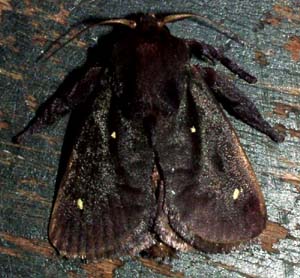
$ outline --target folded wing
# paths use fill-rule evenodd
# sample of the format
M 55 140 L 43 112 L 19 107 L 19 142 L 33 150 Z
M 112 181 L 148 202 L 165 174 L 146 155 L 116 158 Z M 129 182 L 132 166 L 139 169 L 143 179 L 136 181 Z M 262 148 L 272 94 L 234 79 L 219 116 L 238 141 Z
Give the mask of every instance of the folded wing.
M 165 189 L 164 204 L 165 212 L 168 216 L 170 226 L 183 239 L 197 248 L 206 251 L 217 251 L 226 250 L 239 243 L 250 239 L 260 234 L 265 227 L 266 217 L 265 205 L 261 191 L 252 168 L 229 121 L 196 69 L 194 69 L 187 78 L 185 95 L 182 100 L 178 113 L 158 126 L 153 137 L 153 144 L 156 150 L 163 175 Z

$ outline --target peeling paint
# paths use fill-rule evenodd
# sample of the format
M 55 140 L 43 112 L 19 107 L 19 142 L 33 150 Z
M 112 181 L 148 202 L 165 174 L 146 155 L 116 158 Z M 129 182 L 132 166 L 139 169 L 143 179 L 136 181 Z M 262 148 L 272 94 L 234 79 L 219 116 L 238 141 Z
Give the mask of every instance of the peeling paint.
M 274 26 L 278 26 L 281 22 L 281 18 L 277 17 L 279 16 L 275 16 L 270 12 L 269 12 L 265 14 L 263 19 L 262 22 L 262 23 Z
M 22 179 L 18 181 L 18 183 L 23 184 L 34 186 L 44 186 L 48 185 L 44 182 L 40 180 L 38 180 L 34 178 L 29 178 L 25 179 Z
M 286 44 L 284 44 L 284 48 L 288 51 L 289 51 L 292 59 L 293 60 L 296 62 L 298 62 L 300 59 L 300 37 L 298 36 L 291 36 Z
M 32 152 L 41 153 L 45 153 L 49 154 L 49 152 L 50 151 L 37 148 L 30 147 L 18 144 L 11 143 L 6 141 L 0 140 L 0 144 L 2 145 L 16 147 L 19 149 L 21 149 Z M 51 151 L 51 155 L 54 155 L 58 156 L 62 153 L 58 151 Z
M 12 11 L 13 9 L 11 4 L 11 0 L 0 0 L 0 17 L 2 17 L 3 12 L 6 11 Z
M 47 141 L 48 144 L 52 145 L 59 144 L 61 141 L 61 139 L 56 137 L 51 136 L 44 134 L 37 134 L 36 137 L 38 137 L 46 141 Z
M 291 137 L 295 137 L 300 138 L 300 130 L 292 129 L 288 129 L 289 133 Z
M 54 21 L 58 23 L 63 25 L 67 25 L 67 20 L 70 13 L 69 11 L 64 8 L 63 4 L 60 5 L 60 10 L 57 14 L 51 15 L 48 16 L 49 19 Z
M 174 278 L 184 278 L 185 276 L 183 273 L 179 272 L 173 272 L 170 265 L 168 265 L 156 262 L 152 259 L 148 259 L 142 258 L 140 260 L 143 265 L 149 268 L 154 272 L 164 275 L 167 277 Z
M 82 268 L 86 271 L 87 275 L 88 278 L 93 278 L 95 277 L 95 273 L 97 273 L 97 277 L 102 277 L 104 278 L 113 277 L 114 270 L 119 267 L 123 265 L 123 262 L 120 260 L 113 260 L 107 259 L 102 261 L 98 263 L 87 263 L 89 264 L 84 263 L 82 264 Z
M 296 187 L 297 191 L 300 192 L 300 175 L 296 175 L 288 173 L 283 175 L 282 174 L 281 179 L 282 181 L 292 184 Z
M 22 257 L 20 253 L 18 251 L 11 249 L 13 248 L 8 248 L 1 246 L 0 247 L 0 252 L 1 256 L 3 254 L 9 255 L 8 256 L 21 258 Z
M 255 53 L 255 60 L 259 65 L 263 66 L 267 66 L 269 63 L 267 59 L 267 57 L 265 53 L 261 51 L 256 50 Z
M 31 95 L 27 95 L 25 101 L 26 105 L 30 108 L 31 111 L 35 111 L 38 105 L 37 101 L 35 97 Z
M 277 223 L 269 221 L 267 221 L 267 224 L 265 229 L 261 235 L 259 237 L 263 249 L 269 252 L 276 253 L 280 252 L 275 248 L 272 246 L 280 240 L 285 239 L 288 235 L 288 230 Z
M 272 11 L 267 12 L 264 16 L 262 22 L 273 26 L 277 26 L 283 22 L 285 20 L 289 22 L 293 22 L 298 23 L 300 20 L 300 9 L 295 7 L 290 7 L 286 5 L 277 4 L 273 6 Z
M 276 124 L 274 127 L 279 131 L 282 133 L 286 134 L 285 135 L 289 134 L 290 137 L 295 137 L 300 138 L 300 130 L 295 129 L 291 128 L 288 128 L 281 124 Z
M 298 87 L 287 86 L 283 86 L 275 85 L 271 83 L 258 82 L 257 84 L 252 85 L 253 87 L 267 89 L 275 91 L 280 93 L 283 94 L 283 93 L 286 94 L 294 96 L 300 96 L 300 88 Z
M 284 5 L 276 4 L 278 5 L 274 5 L 273 9 L 277 15 L 283 18 L 288 20 L 289 21 L 300 21 L 300 10 L 299 8 L 295 9 L 297 8 L 292 9 L 291 7 Z
M 44 204 L 49 205 L 51 204 L 49 200 L 41 196 L 35 192 L 32 192 L 24 190 L 19 190 L 15 193 L 18 194 L 19 194 L 19 195 L 27 198 L 35 202 L 39 202 Z
M 0 68 L 0 74 L 6 76 L 15 80 L 23 80 L 23 78 L 22 74 L 14 72 L 11 72 L 6 70 L 2 68 Z
M 26 6 L 22 11 L 23 14 L 30 17 L 31 16 L 32 16 L 36 13 L 42 14 L 43 11 L 35 6 L 34 6 L 30 0 L 24 0 L 24 3 Z
M 8 35 L 10 36 L 0 38 L 0 46 L 8 46 L 12 51 L 17 53 L 21 51 L 16 47 L 14 46 L 16 42 L 16 38 L 12 35 Z
M 27 239 L 23 237 L 19 237 L 15 236 L 2 232 L 0 232 L 0 237 L 1 239 L 14 244 L 22 249 L 32 253 L 36 253 L 41 254 L 47 257 L 52 257 L 56 254 L 55 253 L 54 249 L 49 245 L 48 241 L 43 241 L 31 239 Z
M 278 115 L 282 116 L 286 118 L 289 117 L 290 113 L 299 114 L 300 116 L 300 105 L 295 103 L 296 104 L 287 104 L 275 102 L 275 106 L 273 112 Z
M 1 122 L 0 123 L 0 130 L 3 129 L 8 129 L 9 128 L 9 124 L 7 122 L 3 121 Z

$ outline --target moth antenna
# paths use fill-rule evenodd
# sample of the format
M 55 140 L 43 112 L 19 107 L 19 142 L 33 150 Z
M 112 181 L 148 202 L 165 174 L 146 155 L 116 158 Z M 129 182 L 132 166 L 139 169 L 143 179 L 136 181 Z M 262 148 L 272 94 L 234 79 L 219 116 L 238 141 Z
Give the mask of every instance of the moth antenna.
M 64 47 L 83 33 L 87 31 L 89 29 L 99 25 L 111 25 L 118 24 L 127 26 L 133 30 L 136 26 L 136 22 L 132 20 L 124 19 L 115 19 L 103 20 L 99 21 L 99 19 L 87 19 L 89 20 L 84 20 L 71 26 L 70 29 L 61 35 L 47 47 L 43 53 L 37 58 L 37 62 L 43 58 L 48 59 L 54 55 L 61 49 Z M 59 43 L 62 38 L 66 36 L 75 28 L 79 27 L 81 25 L 85 25 L 83 24 L 87 24 L 89 25 L 79 31 L 69 39 L 58 47 L 58 48 L 51 52 L 50 51 L 55 45 Z
M 189 18 L 196 18 L 209 27 L 211 27 L 220 33 L 239 43 L 243 45 L 248 45 L 241 37 L 231 31 L 227 29 L 226 29 L 219 24 L 211 20 L 204 16 L 196 14 L 190 13 L 182 13 L 180 14 L 174 14 L 165 16 L 161 22 L 159 24 L 160 26 L 164 26 L 165 24 Z

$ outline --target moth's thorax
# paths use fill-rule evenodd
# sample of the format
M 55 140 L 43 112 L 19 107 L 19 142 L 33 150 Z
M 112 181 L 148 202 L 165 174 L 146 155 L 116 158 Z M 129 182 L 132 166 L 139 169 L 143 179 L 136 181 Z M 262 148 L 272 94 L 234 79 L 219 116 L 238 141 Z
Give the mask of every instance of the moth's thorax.
M 149 114 L 161 114 L 166 115 L 175 111 L 179 107 L 180 99 L 180 84 L 182 84 L 183 73 L 189 57 L 187 48 L 185 44 L 182 40 L 176 38 L 163 31 L 161 35 L 155 33 L 148 37 L 137 34 L 129 37 L 123 41 L 123 47 L 118 47 L 118 52 L 115 57 L 122 63 L 117 63 L 116 71 L 116 77 L 122 88 L 118 91 L 126 111 L 132 111 L 131 114 L 146 116 Z

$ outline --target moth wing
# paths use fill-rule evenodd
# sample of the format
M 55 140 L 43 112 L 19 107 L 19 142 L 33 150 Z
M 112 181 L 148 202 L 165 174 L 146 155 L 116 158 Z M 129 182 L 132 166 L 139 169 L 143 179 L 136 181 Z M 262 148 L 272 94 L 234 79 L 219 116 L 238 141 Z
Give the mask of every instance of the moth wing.
M 181 237 L 196 248 L 211 252 L 229 249 L 233 246 L 259 235 L 265 227 L 266 213 L 263 196 L 253 170 L 233 128 L 195 67 L 187 78 L 186 88 L 177 115 L 166 122 L 161 123 L 157 128 L 155 135 L 155 145 L 165 184 L 165 212 L 168 216 L 170 226 Z
M 150 180 L 153 164 L 153 152 L 150 148 L 142 124 L 131 122 L 122 117 L 120 112 L 112 104 L 112 93 L 107 86 L 104 91 L 87 100 L 84 105 L 72 112 L 66 137 L 67 155 L 67 163 L 61 179 L 51 217 L 49 229 L 49 237 L 51 242 L 61 254 L 70 257 L 79 257 L 91 260 L 106 257 L 113 257 L 124 253 L 134 254 L 153 244 L 153 240 L 148 231 L 154 217 L 155 209 L 154 196 L 150 184 Z

